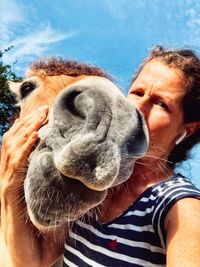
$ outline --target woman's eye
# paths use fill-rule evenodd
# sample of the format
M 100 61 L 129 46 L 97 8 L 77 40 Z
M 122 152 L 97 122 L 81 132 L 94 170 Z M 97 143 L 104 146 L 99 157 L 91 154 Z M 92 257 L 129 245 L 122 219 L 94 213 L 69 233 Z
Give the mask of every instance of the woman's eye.
M 145 94 L 143 92 L 139 91 L 132 91 L 131 94 L 133 94 L 137 96 L 141 97 Z
M 160 106 L 162 109 L 169 110 L 168 106 L 164 103 L 162 102 L 157 102 L 156 105 Z
M 33 91 L 36 87 L 36 85 L 34 83 L 30 82 L 25 82 L 21 85 L 20 90 L 22 99 L 24 98 Z

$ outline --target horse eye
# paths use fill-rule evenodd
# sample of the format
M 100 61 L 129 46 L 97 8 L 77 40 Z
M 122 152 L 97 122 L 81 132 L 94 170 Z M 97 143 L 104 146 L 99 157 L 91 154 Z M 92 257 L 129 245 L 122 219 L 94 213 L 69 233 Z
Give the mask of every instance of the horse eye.
M 24 98 L 33 91 L 36 87 L 36 85 L 34 83 L 30 82 L 25 82 L 21 85 L 20 90 L 22 99 Z

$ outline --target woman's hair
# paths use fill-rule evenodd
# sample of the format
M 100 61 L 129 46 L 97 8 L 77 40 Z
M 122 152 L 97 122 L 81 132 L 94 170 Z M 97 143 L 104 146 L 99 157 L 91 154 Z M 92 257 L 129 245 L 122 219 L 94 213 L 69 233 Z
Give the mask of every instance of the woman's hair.
M 171 50 L 165 49 L 160 46 L 155 46 L 152 50 L 150 55 L 143 63 L 134 77 L 133 81 L 137 78 L 142 69 L 146 63 L 152 60 L 156 60 L 165 64 L 171 68 L 177 69 L 183 72 L 186 80 L 185 88 L 182 88 L 185 92 L 183 96 L 182 106 L 184 118 L 184 123 L 195 122 L 200 121 L 200 58 L 191 50 Z M 170 167 L 174 167 L 176 163 L 180 162 L 187 159 L 190 151 L 193 146 L 197 144 L 200 140 L 200 128 L 196 132 L 174 147 L 168 158 Z

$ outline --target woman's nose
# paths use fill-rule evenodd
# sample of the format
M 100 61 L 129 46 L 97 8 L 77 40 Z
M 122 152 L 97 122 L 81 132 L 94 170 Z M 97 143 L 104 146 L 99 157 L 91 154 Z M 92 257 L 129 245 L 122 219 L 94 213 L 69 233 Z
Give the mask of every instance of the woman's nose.
M 141 97 L 138 99 L 136 104 L 140 111 L 143 113 L 144 117 L 148 114 L 150 106 L 148 99 L 148 96 L 144 96 L 142 97 Z

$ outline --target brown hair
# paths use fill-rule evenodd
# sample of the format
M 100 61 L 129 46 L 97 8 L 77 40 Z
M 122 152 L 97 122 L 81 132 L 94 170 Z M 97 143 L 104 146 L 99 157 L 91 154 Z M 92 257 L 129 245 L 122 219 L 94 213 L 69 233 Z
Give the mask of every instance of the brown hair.
M 136 74 L 133 80 L 134 81 L 138 76 L 145 64 L 150 61 L 155 59 L 165 64 L 171 68 L 177 69 L 182 71 L 186 79 L 185 91 L 183 98 L 182 104 L 184 119 L 185 123 L 194 122 L 200 121 L 200 58 L 191 50 L 175 50 L 165 49 L 160 46 L 155 46 L 152 50 L 150 55 L 143 63 Z M 193 146 L 197 144 L 200 140 L 200 128 L 196 132 L 174 147 L 174 148 L 168 158 L 170 167 L 174 167 L 176 163 L 180 162 L 187 159 L 190 151 Z
M 86 75 L 91 76 L 91 75 L 103 77 L 112 80 L 114 79 L 101 68 L 93 66 L 90 65 L 85 63 L 73 60 L 65 59 L 54 57 L 50 57 L 48 58 L 43 58 L 35 61 L 30 65 L 30 69 L 37 72 L 38 71 L 42 71 L 43 74 L 48 76 L 61 75 L 66 75 L 76 77 L 82 75 Z

